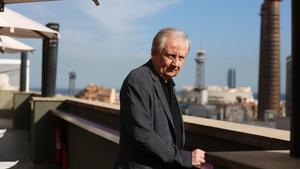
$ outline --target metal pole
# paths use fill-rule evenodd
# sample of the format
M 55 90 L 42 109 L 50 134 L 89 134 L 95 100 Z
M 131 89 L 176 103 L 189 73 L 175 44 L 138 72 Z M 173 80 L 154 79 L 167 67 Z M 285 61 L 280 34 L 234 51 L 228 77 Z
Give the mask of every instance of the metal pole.
M 42 70 L 42 96 L 47 97 L 52 97 L 55 95 L 56 83 L 57 64 L 58 44 L 58 38 L 51 38 L 53 39 L 44 38 L 43 43 L 43 51 Z M 55 23 L 50 23 L 45 26 L 57 31 L 59 30 L 59 24 Z
M 299 22 L 299 16 L 298 18 L 296 17 L 300 15 L 300 11 L 296 9 L 297 5 L 299 8 L 299 0 L 292 0 L 292 6 L 291 4 L 292 12 L 292 64 L 292 79 L 291 100 L 291 145 L 290 154 L 292 157 L 296 157 L 299 158 L 300 156 L 300 113 L 299 115 L 300 110 L 300 106 L 298 106 L 297 99 L 299 99 L 300 95 L 300 89 L 299 87 L 300 83 L 297 79 L 297 71 L 299 74 L 300 70 L 300 58 L 299 60 L 300 52 L 300 34 L 299 29 L 300 31 Z
M 19 91 L 26 91 L 27 77 L 27 52 L 21 52 L 21 58 L 20 73 L 20 87 Z

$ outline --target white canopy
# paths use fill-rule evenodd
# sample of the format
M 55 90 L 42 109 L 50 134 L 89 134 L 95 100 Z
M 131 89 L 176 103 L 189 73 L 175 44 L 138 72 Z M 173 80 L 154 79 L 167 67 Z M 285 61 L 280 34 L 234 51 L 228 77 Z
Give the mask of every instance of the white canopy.
M 7 8 L 5 8 L 4 12 L 0 12 L 0 35 L 4 35 L 17 37 L 26 38 L 43 38 L 45 37 L 50 38 L 59 37 L 59 33 L 58 32 L 47 27 L 22 15 Z
M 32 2 L 47 1 L 58 1 L 56 0 L 3 0 L 4 4 L 20 3 L 28 2 Z
M 59 1 L 57 0 L 3 0 L 3 3 L 6 4 L 20 3 L 33 2 L 48 1 Z M 99 1 L 100 0 L 91 0 L 94 1 L 95 4 L 98 5 L 100 4 Z
M 30 46 L 27 45 L 19 41 L 7 36 L 0 35 L 0 51 L 3 53 L 12 53 L 27 52 L 31 52 L 35 50 L 35 49 Z

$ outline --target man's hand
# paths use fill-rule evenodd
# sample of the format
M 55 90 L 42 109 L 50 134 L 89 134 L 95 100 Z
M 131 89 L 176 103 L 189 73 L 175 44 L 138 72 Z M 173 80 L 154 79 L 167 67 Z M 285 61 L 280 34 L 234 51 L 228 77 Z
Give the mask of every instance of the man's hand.
M 205 163 L 205 152 L 199 149 L 196 149 L 192 151 L 192 166 L 196 167 L 197 168 L 201 168 L 201 164 Z

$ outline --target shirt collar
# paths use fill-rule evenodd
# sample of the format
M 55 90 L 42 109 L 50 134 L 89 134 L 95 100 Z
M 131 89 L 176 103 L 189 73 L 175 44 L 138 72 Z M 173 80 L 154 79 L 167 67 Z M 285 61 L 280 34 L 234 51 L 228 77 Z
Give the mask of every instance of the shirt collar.
M 174 87 L 176 85 L 172 78 L 168 79 L 167 82 L 163 79 L 155 69 L 151 59 L 150 60 L 149 62 L 150 68 L 152 71 L 154 75 L 158 77 L 161 83 L 161 84 L 171 86 L 169 87 Z

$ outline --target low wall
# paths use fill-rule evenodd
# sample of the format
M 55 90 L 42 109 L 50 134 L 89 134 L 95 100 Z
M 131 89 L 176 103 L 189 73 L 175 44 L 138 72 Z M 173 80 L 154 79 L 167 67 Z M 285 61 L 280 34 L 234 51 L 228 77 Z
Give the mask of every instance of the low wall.
M 69 169 L 90 168 L 112 168 L 116 159 L 119 139 L 119 106 L 110 104 L 96 102 L 92 102 L 75 99 L 66 98 L 62 100 L 53 99 L 47 99 L 33 98 L 33 125 L 32 146 L 34 162 L 53 162 L 55 142 L 54 141 L 55 124 L 49 120 L 53 115 L 61 120 L 66 129 L 63 134 L 67 146 Z M 235 151 L 289 149 L 289 132 L 282 130 L 253 126 L 235 123 L 220 121 L 189 116 L 184 116 L 184 120 L 186 128 L 186 149 L 201 148 L 208 152 L 215 151 Z
M 13 96 L 15 91 L 3 90 L 0 89 L 0 128 L 12 128 L 13 126 Z
M 30 120 L 31 124 L 30 128 L 31 154 L 32 162 L 35 164 L 50 164 L 54 163 L 55 153 L 55 120 L 52 115 L 50 111 L 51 109 L 55 109 L 59 107 L 65 100 L 65 98 L 61 97 L 50 98 L 42 97 L 31 97 L 31 104 L 32 112 L 31 110 Z
M 0 90 L 0 111 L 3 110 L 9 110 L 13 108 L 13 100 L 14 92 L 15 92 L 17 91 L 5 90 Z
M 28 92 L 16 92 L 14 93 L 13 102 L 13 128 L 16 129 L 26 130 L 30 130 L 30 125 L 31 107 L 30 102 L 32 97 L 36 97 L 40 95 L 38 93 Z

